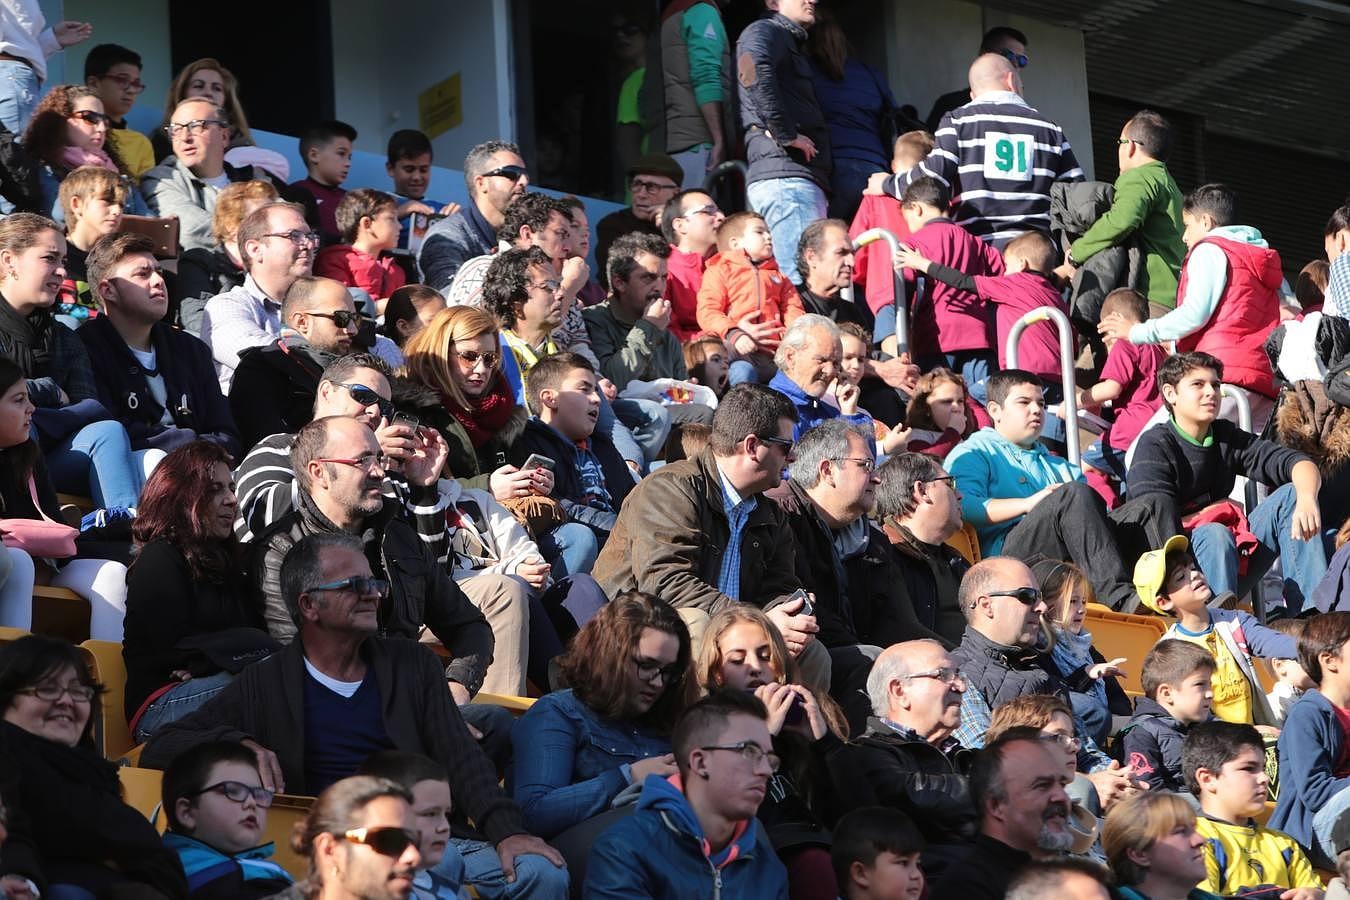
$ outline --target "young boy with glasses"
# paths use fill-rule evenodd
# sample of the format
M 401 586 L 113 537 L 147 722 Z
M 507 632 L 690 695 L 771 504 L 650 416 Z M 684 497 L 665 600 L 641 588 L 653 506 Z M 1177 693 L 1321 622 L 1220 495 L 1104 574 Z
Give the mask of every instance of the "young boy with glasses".
M 177 756 L 164 773 L 162 785 L 162 804 L 169 825 L 163 842 L 180 857 L 193 900 L 250 900 L 272 896 L 289 888 L 293 878 L 271 858 L 273 846 L 265 841 L 267 811 L 274 799 L 273 792 L 262 787 L 254 752 L 240 744 L 221 741 L 201 744 Z
M 156 164 L 155 155 L 150 141 L 144 134 L 127 128 L 126 116 L 146 86 L 141 80 L 142 60 L 139 54 L 125 47 L 115 44 L 100 44 L 91 49 L 85 59 L 84 70 L 84 84 L 96 91 L 110 120 L 107 141 L 132 178 L 137 181 Z

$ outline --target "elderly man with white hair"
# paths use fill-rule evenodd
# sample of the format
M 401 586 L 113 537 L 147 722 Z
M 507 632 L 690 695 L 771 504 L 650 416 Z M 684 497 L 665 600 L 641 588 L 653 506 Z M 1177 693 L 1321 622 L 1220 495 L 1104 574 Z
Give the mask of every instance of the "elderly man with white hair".
M 789 398 L 800 416 L 793 432 L 794 441 L 823 421 L 841 417 L 871 434 L 874 427 L 870 416 L 858 409 L 860 393 L 858 386 L 841 377 L 842 343 L 840 330 L 834 322 L 821 315 L 808 314 L 798 317 L 786 331 L 775 353 L 775 362 L 779 369 L 767 386 Z
M 919 827 L 929 845 L 924 852 L 924 868 L 930 879 L 940 871 L 945 860 L 961 852 L 977 831 L 978 821 L 967 778 L 975 756 L 951 736 L 960 722 L 962 695 L 967 688 L 954 660 L 937 640 L 917 640 L 891 645 L 877 657 L 866 683 L 873 711 L 864 734 L 848 744 L 841 744 L 826 756 L 840 813 L 867 806 L 886 806 L 903 810 Z

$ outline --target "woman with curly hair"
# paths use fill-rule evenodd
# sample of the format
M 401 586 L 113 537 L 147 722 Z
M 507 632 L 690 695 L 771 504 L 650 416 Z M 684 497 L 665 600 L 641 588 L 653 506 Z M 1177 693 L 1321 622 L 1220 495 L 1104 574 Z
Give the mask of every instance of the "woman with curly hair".
M 631 786 L 640 786 L 647 776 L 669 777 L 677 772 L 669 738 L 675 722 L 689 701 L 691 648 L 688 630 L 673 608 L 655 597 L 635 591 L 619 594 L 580 630 L 560 665 L 568 689 L 548 694 L 536 702 L 517 723 L 512 733 L 515 761 L 512 790 L 530 832 L 548 840 L 609 810 L 616 797 Z
M 245 660 L 266 654 L 275 645 L 266 635 L 261 610 L 252 601 L 233 528 L 237 510 L 230 456 L 219 444 L 199 439 L 175 449 L 163 460 L 146 482 L 132 531 L 136 555 L 127 576 L 127 606 L 123 647 L 128 676 L 124 709 L 137 743 L 146 741 L 159 728 L 195 710 L 226 687 Z
M 29 156 L 39 163 L 39 185 L 42 191 L 42 208 L 50 211 L 51 219 L 64 224 L 64 214 L 59 197 L 60 184 L 68 174 L 81 166 L 98 166 L 118 175 L 128 186 L 127 213 L 145 214 L 148 210 L 125 166 L 121 163 L 107 137 L 111 121 L 96 91 L 81 85 L 60 85 L 51 89 L 39 102 L 21 142 Z

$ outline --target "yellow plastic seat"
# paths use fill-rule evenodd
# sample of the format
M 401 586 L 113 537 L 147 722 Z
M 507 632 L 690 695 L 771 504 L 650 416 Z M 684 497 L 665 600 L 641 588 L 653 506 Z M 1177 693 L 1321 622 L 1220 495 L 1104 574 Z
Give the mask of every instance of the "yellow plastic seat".
M 1117 680 L 1129 696 L 1139 696 L 1143 694 L 1141 676 L 1144 657 L 1162 637 L 1166 627 L 1165 621 L 1156 617 L 1124 614 L 1104 609 L 1100 611 L 1095 604 L 1089 606 L 1083 627 L 1092 634 L 1094 647 L 1107 659 L 1126 658 L 1121 667 L 1126 674 Z
M 166 821 L 161 808 L 162 780 L 163 773 L 159 770 L 122 766 L 117 769 L 124 802 L 144 815 L 161 834 L 165 830 Z
M 36 585 L 33 589 L 32 612 L 32 633 L 61 638 L 77 645 L 90 637 L 90 604 L 86 598 L 69 589 L 45 585 Z
M 102 711 L 100 721 L 95 724 L 95 743 L 105 758 L 114 761 L 125 756 L 135 745 L 126 721 L 124 709 L 125 690 L 127 677 L 121 644 L 106 641 L 86 640 L 79 647 L 85 654 L 91 672 L 96 680 L 105 686 L 105 692 L 101 698 Z
M 22 629 L 6 627 L 0 627 L 0 644 L 7 643 L 29 635 L 31 633 Z
M 480 692 L 473 698 L 475 703 L 479 703 L 500 706 L 514 713 L 518 716 L 522 714 L 535 703 L 535 698 L 496 694 L 485 692 Z
M 979 562 L 982 557 L 978 535 L 975 529 L 971 524 L 963 522 L 961 530 L 952 535 L 945 543 L 957 551 L 972 565 Z

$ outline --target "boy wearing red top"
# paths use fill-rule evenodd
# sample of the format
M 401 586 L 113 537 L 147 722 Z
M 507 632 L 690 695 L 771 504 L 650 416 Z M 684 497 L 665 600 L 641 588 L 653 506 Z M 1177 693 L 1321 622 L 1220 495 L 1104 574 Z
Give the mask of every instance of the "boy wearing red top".
M 1081 454 L 1084 469 L 1106 474 L 1123 483 L 1126 476 L 1125 453 L 1162 404 L 1157 372 L 1167 353 L 1158 345 L 1135 345 L 1126 340 L 1108 340 L 1108 355 L 1098 383 L 1078 392 L 1078 406 L 1083 409 L 1097 407 L 1108 401 L 1112 402 L 1115 415 L 1113 424 Z M 1149 316 L 1149 300 L 1133 289 L 1123 288 L 1109 293 L 1103 301 L 1102 315 L 1119 315 L 1132 324 L 1147 321 Z M 1090 484 L 1098 488 L 1091 472 L 1087 472 Z
M 857 252 L 853 274 L 854 283 L 863 286 L 867 303 L 875 318 L 874 340 L 882 346 L 883 351 L 892 356 L 896 355 L 893 271 L 885 242 L 876 242 Z M 865 194 L 848 232 L 850 240 L 868 230 L 879 227 L 889 231 L 901 242 L 906 241 L 911 232 L 901 212 L 901 203 L 888 194 Z M 934 146 L 933 136 L 926 131 L 911 131 L 896 137 L 891 168 L 894 173 L 907 172 L 925 158 Z
M 742 212 L 728 217 L 717 232 L 718 253 L 710 259 L 698 295 L 697 319 L 700 329 L 720 336 L 726 341 L 734 357 L 727 376 L 730 386 L 751 380 L 766 384 L 777 371 L 773 356 L 785 328 L 804 312 L 800 297 L 791 282 L 779 269 L 774 256 L 772 235 L 764 219 L 756 213 Z
M 313 268 L 315 274 L 334 279 L 348 286 L 365 290 L 376 304 L 379 313 L 383 313 L 384 305 L 393 292 L 407 283 L 405 271 L 387 252 L 397 247 L 399 236 L 396 197 L 379 191 L 362 188 L 347 193 L 337 205 L 335 220 L 344 243 L 326 247 L 317 254 Z
M 306 129 L 300 140 L 299 151 L 308 173 L 306 178 L 291 184 L 291 188 L 302 190 L 312 196 L 317 206 L 321 242 L 325 245 L 336 243 L 340 238 L 335 216 L 337 207 L 346 192 L 341 186 L 350 171 L 352 147 L 357 137 L 356 129 L 343 122 L 331 120 L 318 123 Z
M 691 340 L 700 330 L 697 318 L 698 294 L 709 259 L 717 250 L 717 233 L 726 218 L 711 196 L 700 190 L 687 190 L 676 194 L 664 207 L 661 226 L 664 237 L 671 247 L 671 253 L 667 261 L 667 277 L 665 297 L 671 304 L 671 317 L 668 328 L 683 344 Z
M 959 287 L 935 277 L 927 277 L 913 304 L 911 330 L 911 356 L 924 371 L 943 365 L 963 375 L 971 395 L 983 405 L 986 399 L 985 382 L 994 369 L 996 358 L 991 342 L 993 335 L 987 305 L 971 286 Z M 912 234 L 906 245 L 915 258 L 930 262 L 959 276 L 995 276 L 1004 273 L 1004 262 L 997 250 L 948 219 L 949 193 L 942 183 L 931 177 L 914 179 L 902 196 L 902 214 Z M 914 272 L 906 271 L 906 282 L 916 282 Z M 1057 373 L 1050 381 L 1058 382 Z

